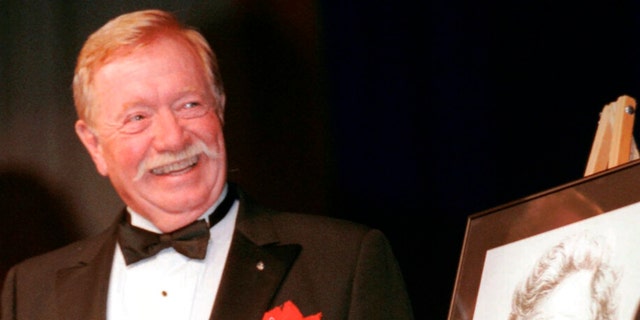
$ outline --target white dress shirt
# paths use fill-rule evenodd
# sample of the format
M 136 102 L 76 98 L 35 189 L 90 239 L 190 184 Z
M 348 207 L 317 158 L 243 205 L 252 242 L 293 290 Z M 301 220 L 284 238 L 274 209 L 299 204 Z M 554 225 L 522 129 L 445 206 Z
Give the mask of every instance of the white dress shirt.
M 147 319 L 164 320 L 198 320 L 209 319 L 220 281 L 233 234 L 238 207 L 237 199 L 225 217 L 210 229 L 210 236 L 205 259 L 201 260 L 187 258 L 170 247 L 161 251 L 155 256 L 127 266 L 119 246 L 117 245 L 112 266 L 107 305 L 107 320 L 142 320 Z M 160 232 L 152 223 L 130 209 L 133 225 L 155 232 Z M 217 207 L 226 194 L 226 188 L 220 198 L 201 218 L 205 217 Z

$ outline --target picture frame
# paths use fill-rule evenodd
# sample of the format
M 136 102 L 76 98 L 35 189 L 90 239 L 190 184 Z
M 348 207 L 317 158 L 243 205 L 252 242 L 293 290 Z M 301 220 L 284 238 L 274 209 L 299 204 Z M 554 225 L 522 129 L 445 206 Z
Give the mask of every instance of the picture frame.
M 624 271 L 624 278 L 617 290 L 621 300 L 617 302 L 618 319 L 637 319 L 640 299 L 640 271 L 634 271 L 640 263 L 640 242 L 640 160 L 634 160 L 580 179 L 497 207 L 470 215 L 468 219 L 447 320 L 508 319 L 513 300 L 513 292 L 542 254 L 554 243 L 571 233 L 581 231 L 602 234 L 613 239 L 614 244 L 609 254 L 613 256 L 615 264 Z

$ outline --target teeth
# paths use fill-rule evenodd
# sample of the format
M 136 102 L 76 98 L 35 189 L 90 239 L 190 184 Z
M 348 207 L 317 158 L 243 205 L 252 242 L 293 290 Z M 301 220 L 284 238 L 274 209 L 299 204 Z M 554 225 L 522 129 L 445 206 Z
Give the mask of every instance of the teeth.
M 199 157 L 195 156 L 193 157 L 176 162 L 163 166 L 155 168 L 151 170 L 152 173 L 158 175 L 168 174 L 172 172 L 183 170 L 196 164 Z

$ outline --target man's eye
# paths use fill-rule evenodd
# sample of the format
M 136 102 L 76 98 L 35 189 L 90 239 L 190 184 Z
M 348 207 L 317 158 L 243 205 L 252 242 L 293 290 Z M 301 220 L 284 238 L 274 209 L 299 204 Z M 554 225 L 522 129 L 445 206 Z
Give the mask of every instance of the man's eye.
M 144 120 L 146 118 L 145 116 L 140 114 L 138 114 L 131 116 L 129 119 L 129 121 L 135 122 Z
M 206 106 L 199 102 L 190 102 L 182 105 L 182 107 L 176 110 L 178 116 L 182 118 L 193 118 L 202 116 L 207 113 L 208 109 Z
M 126 118 L 120 130 L 125 133 L 136 133 L 140 132 L 150 125 L 150 118 L 145 114 L 139 113 L 141 114 L 133 114 L 127 117 Z

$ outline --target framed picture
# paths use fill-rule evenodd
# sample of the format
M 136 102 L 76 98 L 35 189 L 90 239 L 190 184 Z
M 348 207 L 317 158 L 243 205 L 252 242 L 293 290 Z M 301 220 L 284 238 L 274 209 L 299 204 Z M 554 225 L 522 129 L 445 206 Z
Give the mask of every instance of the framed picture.
M 554 274 L 549 270 L 553 265 L 570 261 L 575 269 L 588 266 L 602 268 L 598 274 L 605 287 L 597 297 L 597 310 L 581 307 L 578 297 L 589 298 L 594 288 L 595 278 L 591 278 L 591 286 L 582 286 L 584 294 L 574 293 L 554 294 L 573 301 L 558 302 L 554 308 L 573 307 L 574 311 L 610 312 L 615 314 L 615 319 L 639 319 L 640 281 L 640 159 L 588 176 L 581 179 L 510 203 L 469 216 L 448 316 L 448 320 L 523 319 L 528 312 L 546 313 L 536 302 L 538 297 L 547 296 L 547 305 L 551 304 L 551 290 L 555 285 L 540 283 L 552 279 L 556 284 L 569 277 Z M 577 239 L 589 243 L 581 248 Z M 563 290 L 571 290 L 569 284 L 565 284 Z M 566 271 L 572 268 L 555 266 Z M 571 250 L 575 253 L 567 253 L 560 250 Z M 582 320 L 588 317 L 578 315 Z M 571 256 L 577 252 L 578 257 Z

